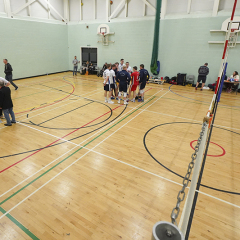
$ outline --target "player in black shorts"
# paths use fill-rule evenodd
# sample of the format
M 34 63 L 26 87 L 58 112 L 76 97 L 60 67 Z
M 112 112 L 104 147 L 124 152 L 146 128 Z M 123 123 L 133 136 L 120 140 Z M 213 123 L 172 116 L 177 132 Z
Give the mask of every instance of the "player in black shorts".
M 120 103 L 121 95 L 122 91 L 123 92 L 124 102 L 125 105 L 129 103 L 126 101 L 127 93 L 127 89 L 128 91 L 127 86 L 128 86 L 131 79 L 131 78 L 130 74 L 126 71 L 127 69 L 126 65 L 123 65 L 123 70 L 119 72 L 118 73 L 116 77 L 117 82 L 119 82 L 119 90 L 118 99 L 118 103 Z
M 144 65 L 142 64 L 140 65 L 139 78 L 139 86 L 141 97 L 141 99 L 138 99 L 138 102 L 144 102 L 144 91 L 146 84 L 149 79 L 149 74 L 147 70 L 145 68 L 144 70 Z
M 209 73 L 208 63 L 205 63 L 204 65 L 199 68 L 198 73 L 199 73 L 197 83 L 195 89 L 196 91 L 197 89 L 197 88 L 200 82 L 202 81 L 202 85 L 201 92 L 205 84 L 207 77 L 207 76 Z
M 111 97 L 112 93 L 110 81 L 110 71 L 111 67 L 110 64 L 107 64 L 107 68 L 104 72 L 103 74 L 104 82 L 103 81 L 104 88 L 104 92 L 105 102 L 108 103 L 112 104 L 115 102 L 111 101 Z M 107 99 L 107 94 L 109 91 L 109 99 Z

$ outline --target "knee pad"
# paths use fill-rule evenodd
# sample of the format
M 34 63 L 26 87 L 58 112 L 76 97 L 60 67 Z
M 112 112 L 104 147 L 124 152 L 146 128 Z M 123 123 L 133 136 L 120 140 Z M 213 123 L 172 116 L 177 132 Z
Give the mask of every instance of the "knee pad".
M 143 94 L 144 93 L 144 89 L 142 89 L 141 91 L 140 89 L 140 94 Z
M 118 96 L 121 97 L 121 92 L 120 93 L 119 91 Z
M 127 92 L 124 92 L 123 95 L 125 97 L 127 97 Z

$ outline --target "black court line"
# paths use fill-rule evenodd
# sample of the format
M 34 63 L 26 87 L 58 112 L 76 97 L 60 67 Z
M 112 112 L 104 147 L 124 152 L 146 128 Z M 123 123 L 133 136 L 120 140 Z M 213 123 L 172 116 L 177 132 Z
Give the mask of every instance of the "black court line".
M 59 128 L 49 127 L 43 126 L 36 124 L 33 122 L 32 121 L 26 122 L 21 121 L 22 123 L 27 124 L 33 125 L 36 126 L 47 129 L 56 130 L 74 130 L 79 129 L 79 127 L 73 128 Z M 107 105 L 103 103 L 92 100 L 86 99 L 85 100 L 89 101 L 93 101 L 91 102 L 101 104 L 109 108 L 110 112 L 110 114 L 107 119 L 104 120 L 100 122 L 94 124 L 88 125 L 82 128 L 87 128 L 95 126 L 105 122 L 111 118 L 113 113 L 112 114 L 112 109 Z
M 181 175 L 172 170 L 164 165 L 160 162 L 152 155 L 150 151 L 147 147 L 146 140 L 146 138 L 149 132 L 158 127 L 165 126 L 163 125 L 180 124 L 193 124 L 202 125 L 201 123 L 185 122 L 169 122 L 171 123 L 166 123 L 157 125 L 149 129 L 145 134 L 143 139 L 143 143 L 146 150 L 151 157 L 159 164 L 164 168 L 170 172 L 176 175 L 181 178 L 183 178 L 185 177 Z M 212 187 L 207 185 L 201 184 L 199 185 L 205 187 L 207 187 L 206 188 L 217 191 L 230 194 L 236 195 L 240 195 L 240 193 L 238 192 L 229 191 Z M 236 134 L 240 135 L 240 133 L 235 132 L 231 130 L 225 129 L 220 127 L 214 126 L 216 128 L 231 132 Z
M 81 108 L 86 106 L 94 102 L 92 100 L 91 102 L 76 108 L 64 113 L 54 117 L 45 121 L 38 124 L 36 124 L 30 121 L 31 123 L 38 126 L 42 124 L 50 121 L 59 117 L 67 114 Z
M 108 125 L 117 119 L 124 113 L 127 108 L 127 105 L 125 105 L 125 106 L 121 113 L 118 115 L 113 119 L 107 123 L 103 125 L 102 126 L 95 129 L 86 133 L 73 138 L 68 140 L 68 141 L 72 141 L 79 138 L 83 137 L 96 131 L 99 130 L 104 127 Z M 14 154 L 4 156 L 0 156 L 0 160 L 2 158 L 6 158 L 14 156 L 18 156 L 24 154 L 29 153 L 40 150 L 45 149 L 56 146 L 61 144 L 68 143 L 64 141 L 64 142 L 57 143 L 53 145 L 46 147 L 44 147 L 40 148 L 27 151 Z M 88 126 L 84 127 L 83 128 L 83 129 L 87 127 Z M 112 114 L 112 110 L 111 108 L 111 112 Z M 81 129 L 81 127 L 78 128 Z

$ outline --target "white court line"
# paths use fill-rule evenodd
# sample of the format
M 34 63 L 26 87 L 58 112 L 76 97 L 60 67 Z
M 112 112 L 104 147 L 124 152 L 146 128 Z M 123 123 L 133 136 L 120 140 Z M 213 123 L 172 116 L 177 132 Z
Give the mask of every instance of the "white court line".
M 83 141 L 79 144 L 76 144 L 72 142 L 68 141 L 68 142 L 73 144 L 76 145 L 78 145 L 71 149 L 70 150 L 59 157 L 51 162 L 47 165 L 39 170 L 35 173 L 25 179 L 7 191 L 0 196 L 0 197 L 4 196 L 4 195 L 18 186 L 33 176 L 37 173 L 44 169 L 52 163 L 54 162 L 65 155 L 67 153 L 74 149 L 78 146 L 81 147 L 81 145 L 89 139 L 93 137 L 102 131 L 106 128 L 110 126 L 116 122 L 117 121 L 118 121 L 126 115 L 130 113 L 132 111 L 129 111 L 127 112 L 120 117 L 119 119 L 115 119 L 114 121 L 102 128 L 98 131 L 92 135 L 87 138 L 87 139 Z M 42 133 L 49 134 L 45 132 L 40 130 Z M 59 138 L 59 137 L 52 135 L 50 136 L 53 136 L 57 138 Z M 147 101 L 151 98 L 150 96 Z M 141 105 L 145 104 L 143 103 L 141 104 L 139 105 Z M 26 125 L 26 127 L 30 127 L 28 126 Z M 35 130 L 37 130 L 36 128 Z
M 8 214 L 26 200 L 37 192 L 42 188 L 47 185 L 47 184 L 53 180 L 58 176 L 69 168 L 85 156 L 92 151 L 88 150 L 90 151 L 87 152 L 79 158 L 73 162 L 64 169 L 57 174 L 52 178 L 46 182 L 40 187 L 30 194 L 25 198 L 13 207 L 0 217 L 0 219 L 1 219 Z M 117 132 L 126 125 L 138 116 L 144 111 L 144 108 L 141 112 L 136 115 L 123 125 L 116 130 L 111 134 L 109 135 L 104 139 L 92 148 L 92 150 L 94 149 L 105 141 L 110 137 Z M 160 99 L 156 99 L 152 104 L 148 105 L 148 107 L 146 109 L 150 107 L 152 105 Z M 166 95 L 170 90 L 169 91 L 163 94 L 162 96 Z M 152 96 L 152 97 L 158 93 L 161 91 L 159 91 Z
M 162 179 L 180 186 L 182 186 L 182 184 L 161 176 L 148 171 L 135 166 L 122 161 L 106 155 L 93 150 L 95 148 L 111 136 L 116 132 L 127 124 L 135 118 L 153 104 L 159 100 L 157 100 L 154 102 L 145 109 L 142 110 L 139 114 L 134 117 L 129 121 L 122 126 L 117 130 L 110 135 L 101 142 L 91 149 L 84 147 L 79 144 L 79 146 L 84 148 L 85 149 L 90 150 L 70 165 L 64 169 L 51 179 L 43 185 L 38 189 L 36 190 L 26 198 L 24 199 L 7 212 L 5 215 L 11 211 L 27 199 L 38 191 L 47 184 L 54 179 L 63 172 L 78 161 L 83 157 L 89 153 L 89 152 L 93 152 L 101 155 L 121 163 L 139 170 L 157 177 Z M 233 206 L 237 208 L 240 208 L 240 206 L 233 204 L 229 202 L 213 196 L 200 191 L 198 191 L 198 192 L 216 200 L 220 201 L 229 205 Z M 1 197 L 28 179 L 36 174 L 37 172 L 36 173 L 24 180 L 20 183 L 0 196 Z M 39 172 L 40 171 L 52 163 L 52 162 L 46 166 L 38 171 Z M 75 146 L 75 147 L 67 152 L 67 153 L 71 151 L 78 146 Z M 53 162 L 62 157 L 60 155 L 60 157 L 53 161 Z M 130 111 L 126 113 L 127 115 Z M 0 217 L 0 218 L 1 219 L 4 216 Z M 66 153 L 62 155 L 62 156 L 66 154 Z M 98 131 L 99 132 L 103 130 Z M 94 133 L 93 137 L 95 135 Z M 163 95 L 164 96 L 166 93 Z M 89 137 L 90 138 L 93 136 Z M 84 142 L 87 140 L 83 141 Z

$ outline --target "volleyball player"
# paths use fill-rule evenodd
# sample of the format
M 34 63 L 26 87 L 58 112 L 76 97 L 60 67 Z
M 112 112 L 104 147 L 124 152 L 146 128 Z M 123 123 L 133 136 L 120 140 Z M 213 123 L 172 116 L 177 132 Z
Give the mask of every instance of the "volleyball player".
M 113 63 L 112 68 L 110 71 L 110 81 L 112 93 L 111 99 L 115 99 L 116 96 L 116 100 L 118 100 L 117 95 L 118 97 L 118 88 L 116 82 L 116 75 L 115 73 L 116 65 L 114 64 Z M 115 97 L 113 96 L 113 92 L 115 93 Z
M 139 86 L 141 97 L 141 99 L 138 99 L 138 102 L 144 102 L 144 92 L 146 84 L 149 79 L 149 74 L 147 70 L 145 69 L 144 68 L 144 64 L 142 64 L 140 65 L 139 80 Z
M 104 87 L 104 92 L 105 102 L 112 104 L 115 102 L 111 101 L 111 96 L 112 94 L 110 82 L 110 71 L 111 67 L 110 64 L 106 64 L 108 65 L 106 67 L 108 68 L 104 71 L 103 75 L 104 81 L 103 83 Z M 107 91 L 109 94 L 109 99 L 107 99 Z
M 129 103 L 126 101 L 127 93 L 127 86 L 128 86 L 131 79 L 131 77 L 127 71 L 126 72 L 127 68 L 124 64 L 122 71 L 118 72 L 116 79 L 119 83 L 119 88 L 118 99 L 118 103 L 120 103 L 121 97 L 122 92 L 123 92 L 124 104 L 126 105 Z
M 136 92 L 137 87 L 139 83 L 139 71 L 138 73 L 137 68 L 135 65 L 133 68 L 133 73 L 131 75 L 131 84 L 129 90 L 129 100 L 131 97 L 131 92 L 133 92 L 133 99 L 130 101 L 135 102 Z

